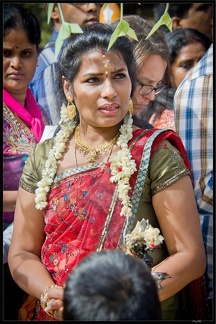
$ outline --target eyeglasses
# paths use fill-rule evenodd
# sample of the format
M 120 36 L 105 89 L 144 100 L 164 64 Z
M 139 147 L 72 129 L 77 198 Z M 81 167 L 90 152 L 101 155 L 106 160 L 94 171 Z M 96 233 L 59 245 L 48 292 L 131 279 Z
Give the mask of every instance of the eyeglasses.
M 156 88 L 156 87 L 149 85 L 144 84 L 140 81 L 137 78 L 137 83 L 141 86 L 139 91 L 138 93 L 142 96 L 150 94 L 153 91 L 155 91 L 155 95 L 159 94 L 159 93 L 167 87 L 166 85 L 162 85 Z

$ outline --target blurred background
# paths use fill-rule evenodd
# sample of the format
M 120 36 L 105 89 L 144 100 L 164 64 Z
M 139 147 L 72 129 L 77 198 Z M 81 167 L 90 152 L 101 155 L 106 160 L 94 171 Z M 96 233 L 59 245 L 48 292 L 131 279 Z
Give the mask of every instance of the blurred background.
M 52 28 L 51 21 L 48 25 L 47 22 L 47 14 L 45 8 L 45 2 L 36 3 L 20 2 L 15 2 L 21 4 L 26 7 L 27 7 L 36 15 L 39 20 L 41 24 L 42 37 L 42 41 L 40 45 L 40 49 L 42 49 L 47 42 L 51 38 Z M 153 7 L 154 3 L 140 3 L 142 2 L 136 3 L 128 2 L 130 3 L 125 2 L 123 8 L 123 14 L 137 14 L 141 16 L 146 19 L 152 20 L 154 23 L 153 12 Z

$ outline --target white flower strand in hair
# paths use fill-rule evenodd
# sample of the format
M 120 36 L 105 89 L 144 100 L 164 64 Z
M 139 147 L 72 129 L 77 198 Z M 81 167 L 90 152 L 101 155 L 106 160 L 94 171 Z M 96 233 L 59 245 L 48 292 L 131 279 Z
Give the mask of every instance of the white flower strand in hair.
M 136 165 L 128 148 L 128 142 L 132 137 L 132 126 L 133 120 L 131 114 L 128 112 L 124 119 L 124 122 L 120 128 L 120 135 L 116 144 L 122 149 L 118 151 L 117 155 L 111 158 L 111 175 L 110 181 L 117 184 L 118 196 L 122 204 L 122 209 L 120 215 L 124 215 L 127 219 L 132 215 L 131 206 L 131 202 L 128 193 L 131 188 L 129 184 L 129 180 L 131 176 L 136 170 Z M 64 104 L 61 110 L 61 119 L 59 123 L 61 126 L 61 130 L 57 134 L 55 138 L 55 143 L 52 149 L 50 150 L 48 158 L 45 164 L 45 168 L 42 173 L 42 179 L 38 183 L 38 187 L 35 192 L 36 196 L 35 200 L 36 204 L 36 208 L 41 210 L 47 206 L 46 196 L 50 189 L 57 169 L 57 161 L 61 158 L 66 146 L 69 136 L 75 131 L 76 123 L 68 118 L 66 107 Z

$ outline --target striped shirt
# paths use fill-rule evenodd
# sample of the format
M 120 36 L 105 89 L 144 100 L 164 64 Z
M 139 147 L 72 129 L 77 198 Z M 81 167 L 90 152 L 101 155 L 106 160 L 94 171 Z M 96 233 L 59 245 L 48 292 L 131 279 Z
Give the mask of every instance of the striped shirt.
M 202 232 L 206 253 L 207 261 L 206 278 L 208 297 L 212 298 L 213 294 L 212 290 L 213 284 L 213 43 L 210 48 L 198 63 L 187 75 L 178 87 L 174 97 L 174 104 L 176 131 L 181 138 L 186 149 L 191 164 L 193 179 L 194 190 L 199 214 Z
M 45 46 L 41 52 L 38 57 L 38 65 L 35 71 L 34 77 L 30 83 L 29 86 L 38 104 L 42 106 L 45 110 L 49 116 L 50 121 L 49 124 L 53 125 L 57 125 L 60 119 L 60 113 L 61 103 L 58 102 L 58 98 L 57 93 L 58 95 L 57 72 L 57 63 L 55 59 L 55 42 L 59 33 L 55 31 L 52 34 L 52 39 Z

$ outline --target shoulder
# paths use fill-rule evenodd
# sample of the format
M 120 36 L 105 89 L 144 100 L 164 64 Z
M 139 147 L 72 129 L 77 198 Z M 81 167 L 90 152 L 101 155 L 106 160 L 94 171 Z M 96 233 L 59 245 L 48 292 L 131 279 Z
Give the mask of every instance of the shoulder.
M 40 153 L 45 156 L 48 156 L 50 149 L 54 146 L 55 142 L 55 137 L 51 137 L 51 138 L 46 139 L 37 144 L 35 148 L 35 156 L 38 153 Z
M 148 122 L 144 119 L 140 118 L 136 115 L 133 115 L 132 118 L 133 118 L 133 122 L 134 126 L 138 127 L 139 128 L 146 129 L 150 129 L 154 127 Z
M 155 149 L 151 157 L 149 164 L 149 177 L 153 194 L 154 194 L 164 189 L 181 178 L 186 175 L 191 176 L 191 171 L 188 164 L 186 166 L 184 159 L 179 150 L 171 141 L 167 140 L 163 140 Z
M 34 193 L 37 186 L 38 181 L 40 181 L 42 177 L 42 173 L 45 167 L 45 164 L 48 158 L 49 153 L 54 144 L 54 138 L 51 138 L 39 143 L 34 147 L 32 152 L 28 158 L 27 158 L 20 180 L 20 187 L 29 192 L 30 192 Z
M 26 164 L 30 165 L 31 164 L 34 169 L 40 168 L 38 169 L 40 169 L 44 166 L 46 161 L 48 158 L 49 153 L 52 147 L 54 146 L 55 142 L 55 138 L 53 137 L 48 139 L 47 139 L 35 145 L 34 149 L 33 150 L 26 163 Z
M 44 48 L 41 52 L 38 57 L 38 66 L 37 66 L 35 71 L 34 78 L 35 79 L 39 78 L 42 73 L 43 75 L 44 70 L 51 64 L 54 63 L 55 59 L 55 43 L 53 42 L 49 42 Z

